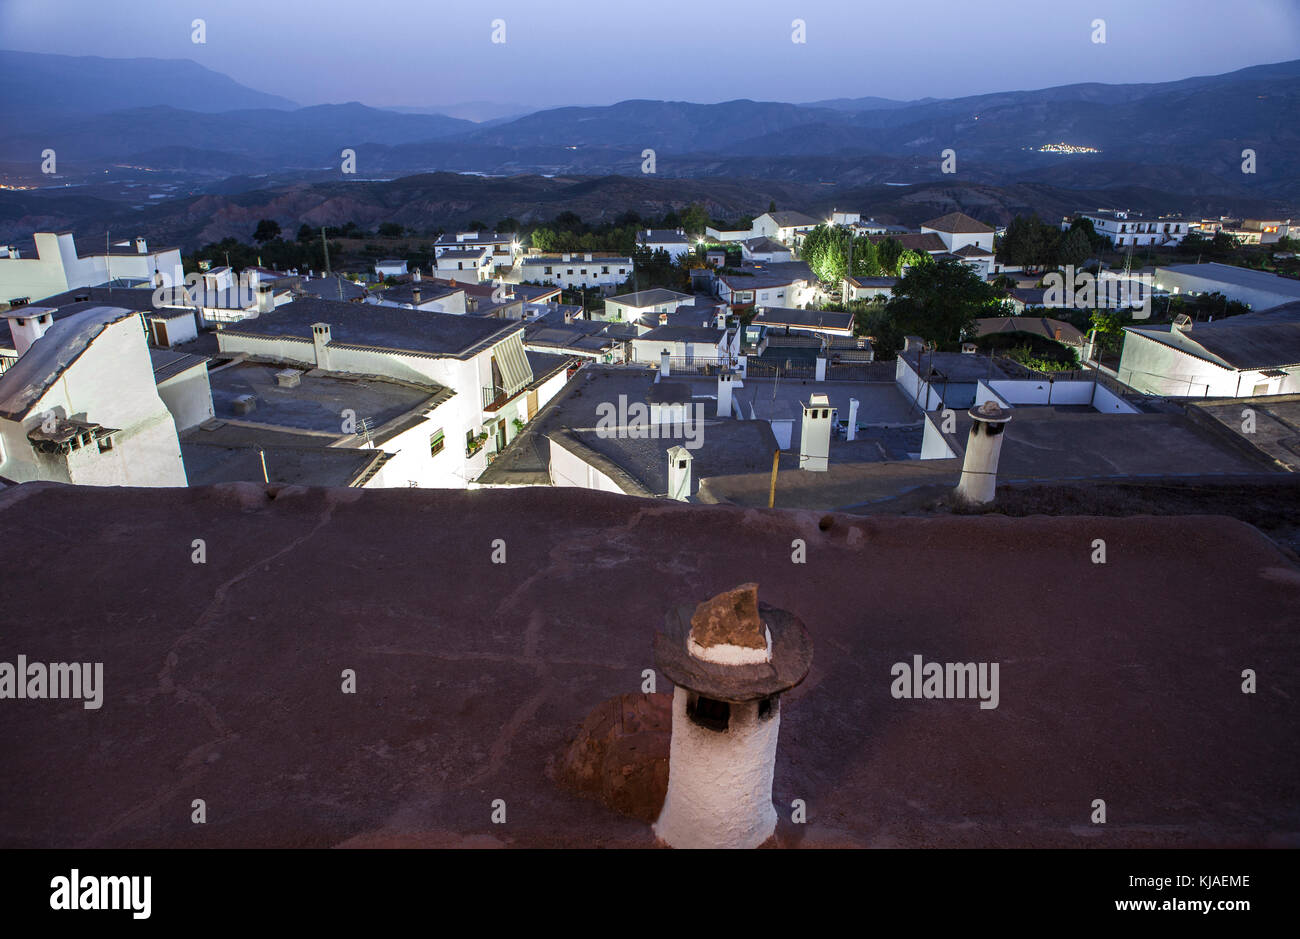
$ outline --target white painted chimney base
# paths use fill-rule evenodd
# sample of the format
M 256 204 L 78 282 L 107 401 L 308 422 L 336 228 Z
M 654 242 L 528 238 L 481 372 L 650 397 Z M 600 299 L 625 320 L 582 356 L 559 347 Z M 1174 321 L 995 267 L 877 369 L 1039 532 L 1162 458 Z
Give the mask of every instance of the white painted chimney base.
M 775 832 L 777 817 L 771 793 L 780 720 L 779 700 L 770 718 L 758 718 L 758 701 L 731 704 L 729 727 L 724 733 L 696 725 L 687 715 L 688 690 L 678 685 L 674 691 L 668 792 L 654 829 L 656 836 L 674 848 L 756 848 Z

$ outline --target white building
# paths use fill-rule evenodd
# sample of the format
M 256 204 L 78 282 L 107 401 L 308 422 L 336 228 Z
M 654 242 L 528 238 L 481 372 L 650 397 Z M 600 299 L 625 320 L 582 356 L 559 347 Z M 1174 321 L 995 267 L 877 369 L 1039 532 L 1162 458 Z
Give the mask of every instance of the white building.
M 715 326 L 660 326 L 652 329 L 630 340 L 630 361 L 653 365 L 661 363 L 665 353 L 671 358 L 689 361 L 700 360 L 706 362 L 733 361 L 739 356 L 740 329 L 719 329 Z
M 1177 323 L 1171 326 L 1146 328 L 1127 327 L 1118 372 L 1119 380 L 1135 389 L 1152 394 L 1183 397 L 1246 397 L 1300 392 L 1300 300 L 1274 309 L 1229 317 L 1208 323 Z
M 564 253 L 556 255 L 532 255 L 521 260 L 519 267 L 519 279 L 526 282 L 535 281 L 568 289 L 583 287 L 614 287 L 626 281 L 633 273 L 633 260 L 629 257 L 597 257 L 590 253 L 578 254 Z
M 493 456 L 508 444 L 567 380 L 563 357 L 538 358 L 523 347 L 524 325 L 518 321 L 303 298 L 276 311 L 275 315 L 233 325 L 216 334 L 222 353 L 244 353 L 288 365 L 313 367 L 329 373 L 369 376 L 427 387 L 437 386 L 455 393 L 437 408 L 445 446 L 407 455 L 417 463 L 394 467 L 389 475 L 424 486 L 463 488 L 480 474 Z M 533 374 L 532 361 L 545 361 L 548 369 L 541 375 Z
M 994 246 L 994 228 L 960 212 L 954 212 L 926 222 L 920 226 L 920 233 L 925 234 L 931 233 L 938 236 L 947 251 L 956 254 L 960 257 L 967 257 L 960 254 L 961 249 L 972 247 L 981 251 L 988 257 L 992 258 Z
M 790 247 L 769 237 L 763 236 L 744 240 L 741 244 L 742 256 L 745 261 L 777 263 L 793 261 L 793 252 Z
M 857 212 L 850 212 L 834 210 L 831 215 L 829 224 L 837 226 L 854 227 L 859 226 L 861 219 L 861 214 Z
M 682 229 L 670 230 L 661 230 L 647 229 L 638 232 L 637 242 L 640 247 L 652 251 L 662 250 L 667 252 L 674 262 L 693 252 L 693 245 Z
M 79 255 L 71 232 L 39 232 L 34 235 L 36 257 L 27 257 L 14 245 L 0 247 L 0 301 L 35 301 L 76 288 L 100 285 L 112 282 L 125 285 L 170 286 L 185 282 L 180 250 L 174 247 L 149 249 L 143 236 L 109 245 L 105 251 Z
M 93 306 L 54 322 L 32 306 L 8 313 L 18 346 L 19 359 L 0 376 L 0 475 L 19 482 L 45 480 L 88 485 L 137 486 L 185 486 L 187 481 L 174 419 L 156 387 L 153 367 L 139 313 L 116 307 Z
M 494 270 L 492 250 L 486 246 L 473 246 L 464 248 L 454 247 L 445 248 L 435 257 L 436 272 L 439 277 L 470 281 L 476 283 L 490 279 Z
M 1156 269 L 1155 276 L 1156 288 L 1175 295 L 1184 294 L 1221 293 L 1228 299 L 1247 303 L 1253 310 L 1261 311 L 1300 299 L 1300 281 L 1265 272 L 1214 262 L 1209 263 L 1173 265 Z
M 502 267 L 512 268 L 522 249 L 515 234 L 480 231 L 462 231 L 440 235 L 434 245 L 435 258 L 439 258 L 446 251 L 452 251 L 485 248 L 490 252 L 490 264 L 492 268 Z
M 763 214 L 753 221 L 750 237 L 769 237 L 788 245 L 798 245 L 807 233 L 822 223 L 817 220 L 797 211 L 777 211 Z
M 374 268 L 376 275 L 381 278 L 398 277 L 405 275 L 407 272 L 407 261 L 400 259 L 384 259 L 376 262 Z
M 1110 238 L 1115 248 L 1175 245 L 1181 242 L 1190 230 L 1190 221 L 1182 218 L 1150 218 L 1119 210 L 1109 211 L 1083 212 L 1077 216 L 1091 220 L 1097 234 Z M 1067 231 L 1073 219 L 1063 220 L 1061 228 Z
M 691 304 L 695 301 L 693 296 L 664 288 L 655 288 L 607 298 L 604 301 L 604 313 L 602 319 L 614 322 L 631 322 L 645 321 L 653 314 L 672 313 L 682 306 Z

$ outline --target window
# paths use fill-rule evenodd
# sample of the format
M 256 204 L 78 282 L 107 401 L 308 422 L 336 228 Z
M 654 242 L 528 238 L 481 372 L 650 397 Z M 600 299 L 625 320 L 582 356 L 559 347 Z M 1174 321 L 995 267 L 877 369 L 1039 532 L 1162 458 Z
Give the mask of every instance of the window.
M 439 429 L 430 436 L 430 448 L 431 456 L 435 456 L 444 449 L 445 442 L 443 429 Z
M 694 723 L 707 729 L 719 732 L 726 732 L 729 726 L 730 708 L 729 703 L 700 696 L 692 692 L 688 694 L 687 705 L 687 716 Z
M 602 274 L 609 274 L 609 267 L 607 266 L 602 266 L 601 271 Z
M 103 437 L 98 440 L 98 448 L 100 452 L 105 452 L 113 449 L 113 437 Z
M 573 269 L 567 269 L 567 275 L 571 275 L 575 274 Z
M 619 268 L 618 273 L 621 275 L 625 273 L 625 269 L 623 268 Z
M 550 275 L 553 273 L 552 266 L 547 266 L 543 269 L 545 274 Z

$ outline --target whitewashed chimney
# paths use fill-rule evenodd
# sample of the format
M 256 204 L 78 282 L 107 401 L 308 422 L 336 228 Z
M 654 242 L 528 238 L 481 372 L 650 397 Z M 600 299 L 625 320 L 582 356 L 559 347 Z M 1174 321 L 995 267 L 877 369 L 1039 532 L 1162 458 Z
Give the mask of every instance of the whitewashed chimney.
M 331 338 L 330 324 L 322 323 L 317 323 L 312 325 L 313 340 L 316 364 L 319 369 L 330 370 L 328 345 Z
M 801 621 L 790 613 L 758 603 L 757 584 L 748 583 L 699 605 L 692 614 L 689 606 L 670 612 L 664 632 L 655 639 L 655 664 L 674 684 L 667 795 L 653 830 L 659 839 L 675 848 L 755 849 L 775 834 L 777 816 L 771 797 L 780 722 L 780 696 L 804 680 L 811 664 L 812 642 Z
M 668 466 L 668 497 L 680 501 L 688 501 L 691 491 L 691 482 L 693 457 L 688 450 L 679 445 L 667 450 Z
M 721 372 L 718 377 L 717 402 L 718 400 L 717 417 L 732 417 L 734 373 L 729 372 Z
M 53 323 L 51 308 L 25 306 L 9 310 L 4 315 L 8 320 L 17 355 L 22 356 L 32 344 L 46 332 Z
M 846 441 L 852 441 L 856 439 L 857 425 L 857 416 L 859 405 L 858 399 L 854 398 L 850 398 L 849 403 L 848 425 L 846 436 Z
M 660 378 L 665 378 L 670 377 L 670 355 L 668 350 L 662 350 L 660 358 L 660 367 L 659 372 Z
M 147 253 L 147 247 L 146 238 L 137 236 L 135 240 L 136 249 L 139 254 L 143 254 Z
M 956 492 L 957 498 L 969 504 L 987 504 L 994 501 L 996 489 L 996 477 L 1005 426 L 1011 419 L 1011 411 L 1001 407 L 991 400 L 977 407 L 973 407 L 967 412 L 973 420 L 964 457 L 962 473 Z
M 828 469 L 832 413 L 828 397 L 823 394 L 813 394 L 808 404 L 803 404 L 799 469 L 815 472 L 826 472 Z

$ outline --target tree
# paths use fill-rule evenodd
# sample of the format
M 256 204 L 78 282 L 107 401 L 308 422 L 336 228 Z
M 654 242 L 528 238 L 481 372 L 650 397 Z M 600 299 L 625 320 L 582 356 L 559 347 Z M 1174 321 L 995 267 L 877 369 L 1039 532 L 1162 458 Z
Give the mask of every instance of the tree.
M 1083 232 L 1089 243 L 1091 253 L 1096 254 L 1112 249 L 1113 245 L 1110 238 L 1097 232 L 1091 219 L 1084 216 L 1077 216 L 1070 224 L 1070 233 L 1078 230 Z
M 768 209 L 768 213 L 773 213 L 777 211 L 776 204 L 774 200 L 770 200 Z
M 819 225 L 805 235 L 800 251 L 800 257 L 809 267 L 814 275 L 824 283 L 839 283 L 847 272 L 847 233 L 841 228 L 824 225 Z
M 1056 261 L 1061 233 L 1044 222 L 1036 214 L 1026 217 L 1017 215 L 1009 224 L 999 246 L 998 253 L 1005 262 L 1028 267 L 1042 267 L 1053 265 Z
M 969 267 L 955 260 L 932 261 L 909 266 L 895 286 L 887 308 L 896 326 L 904 335 L 915 334 L 942 344 L 953 345 L 960 342 L 978 316 L 995 308 L 998 303 L 997 292 Z
M 401 224 L 390 222 L 385 222 L 380 225 L 377 232 L 380 237 L 395 238 L 401 238 L 405 230 Z
M 902 244 L 895 238 L 887 237 L 876 244 L 877 265 L 881 272 L 882 276 L 898 276 L 899 262 L 904 250 Z
M 278 223 L 273 220 L 267 219 L 263 219 L 258 222 L 253 238 L 259 243 L 266 242 L 278 237 L 281 233 L 281 229 Z
M 687 234 L 698 235 L 703 233 L 709 222 L 709 216 L 704 206 L 698 203 L 692 203 L 681 215 L 681 227 Z
M 494 228 L 497 233 L 515 233 L 519 231 L 520 225 L 518 219 L 511 217 L 506 217 L 499 220 Z
M 300 226 L 297 235 L 298 242 L 306 242 L 310 241 L 318 236 L 319 232 L 305 223 Z
M 1058 264 L 1078 266 L 1083 264 L 1090 256 L 1092 247 L 1085 231 L 1081 228 L 1072 227 L 1061 240 L 1057 255 Z

